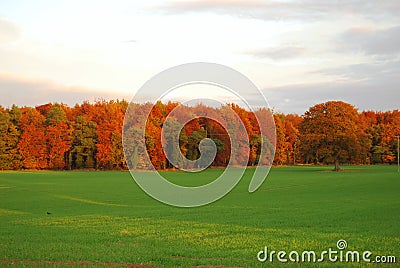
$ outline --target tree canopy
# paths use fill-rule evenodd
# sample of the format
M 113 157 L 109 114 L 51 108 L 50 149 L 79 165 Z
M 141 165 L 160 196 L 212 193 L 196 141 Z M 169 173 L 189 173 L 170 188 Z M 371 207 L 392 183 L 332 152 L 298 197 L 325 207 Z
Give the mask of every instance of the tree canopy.
M 318 104 L 312 107 L 304 114 L 302 123 L 300 125 L 301 136 L 300 137 L 302 150 L 304 155 L 308 161 L 312 161 L 316 163 L 320 162 L 335 163 L 335 171 L 340 171 L 339 162 L 351 162 L 360 160 L 366 154 L 365 147 L 363 143 L 367 142 L 367 136 L 359 121 L 359 115 L 354 106 L 340 101 L 329 101 L 329 102 Z
M 175 167 L 168 160 L 163 149 L 180 165 L 177 148 L 185 158 L 196 161 L 200 155 L 200 149 L 207 154 L 212 150 L 207 143 L 200 144 L 205 137 L 215 142 L 217 151 L 212 166 L 226 166 L 231 158 L 231 147 L 236 146 L 236 162 L 249 165 L 268 164 L 270 157 L 260 158 L 261 151 L 265 151 L 267 156 L 272 156 L 275 143 L 272 137 L 261 136 L 260 128 L 273 126 L 272 121 L 263 126 L 257 124 L 256 116 L 268 119 L 269 110 L 264 108 L 251 112 L 234 104 L 227 104 L 217 108 L 200 105 L 193 107 L 180 105 L 177 110 L 178 102 L 158 103 L 153 106 L 149 103 L 129 105 L 129 109 L 133 109 L 129 115 L 135 117 L 125 121 L 129 125 L 124 125 L 124 117 L 129 104 L 125 101 L 109 101 L 83 102 L 72 107 L 62 104 L 50 103 L 34 107 L 20 107 L 13 105 L 9 108 L 0 107 L 0 169 L 127 169 L 126 164 L 122 144 L 122 127 L 130 128 L 126 138 L 133 146 L 128 151 L 130 158 L 126 160 L 135 166 L 142 167 L 144 154 L 147 151 L 154 166 L 161 170 Z M 336 170 L 340 170 L 340 164 L 368 164 L 395 163 L 397 158 L 397 143 L 396 136 L 400 134 L 400 112 L 396 110 L 383 112 L 367 111 L 359 112 L 353 105 L 340 101 L 331 101 L 315 105 L 302 115 L 274 113 L 276 136 L 276 150 L 273 162 L 276 165 L 301 164 L 316 164 L 335 165 Z M 168 138 L 162 143 L 162 131 L 166 132 L 181 129 L 179 137 Z M 165 121 L 173 110 L 176 117 L 190 120 L 183 127 L 177 120 Z M 228 133 L 234 133 L 236 142 L 232 145 Z M 137 141 L 144 132 L 146 138 L 143 144 Z M 213 115 L 217 121 L 195 114 Z M 150 118 L 145 118 L 145 111 L 150 111 Z M 226 129 L 217 120 L 227 125 Z M 233 110 L 236 116 L 229 112 Z M 145 129 L 140 128 L 145 125 Z

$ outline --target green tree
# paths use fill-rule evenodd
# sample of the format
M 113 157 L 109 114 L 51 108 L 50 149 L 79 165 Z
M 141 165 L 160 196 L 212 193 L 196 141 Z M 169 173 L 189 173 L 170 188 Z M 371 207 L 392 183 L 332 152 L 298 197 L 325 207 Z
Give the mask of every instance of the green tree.
M 72 168 L 95 168 L 96 166 L 95 157 L 97 138 L 96 131 L 96 123 L 92 122 L 88 122 L 84 117 L 80 115 L 76 119 L 74 130 L 72 134 L 72 140 L 70 156 L 70 163 Z
M 0 169 L 17 169 L 21 167 L 21 158 L 19 155 L 17 147 L 20 135 L 20 131 L 18 130 L 17 126 L 13 124 L 12 118 L 8 112 L 0 110 Z
M 52 105 L 48 112 L 46 116 L 45 124 L 48 125 L 55 125 L 62 122 L 67 122 L 67 119 L 65 111 L 62 109 L 61 105 L 56 103 L 57 104 Z
M 178 121 L 174 120 L 169 120 L 163 123 L 163 131 L 165 142 L 164 146 L 167 158 L 167 167 L 174 167 L 169 161 L 175 163 L 177 168 L 183 168 L 183 159 L 178 156 L 181 152 L 183 153 L 181 146 L 187 146 L 187 137 L 185 131 L 180 131 L 182 129 L 182 125 Z M 179 131 L 179 135 L 178 134 Z
M 142 138 L 144 130 L 139 128 L 129 127 L 126 131 L 124 137 L 124 151 L 126 158 L 127 163 L 129 168 L 134 170 L 139 169 L 137 170 L 149 169 L 148 163 L 145 159 L 146 150 L 146 146 L 145 142 L 143 142 Z
M 49 159 L 49 167 L 53 169 L 60 169 L 64 168 L 68 165 L 70 145 L 71 139 L 72 130 L 69 126 L 65 111 L 62 108 L 59 104 L 54 104 L 49 110 L 46 117 L 45 123 L 46 127 L 46 132 L 45 130 L 47 148 Z
M 203 128 L 201 128 L 201 129 L 197 131 L 193 131 L 192 135 L 188 136 L 187 151 L 186 156 L 188 159 L 193 161 L 199 159 L 201 155 L 200 154 L 199 146 L 201 141 L 206 138 L 207 138 L 207 131 Z M 202 150 L 205 155 L 205 156 L 204 160 L 209 159 L 209 155 L 212 151 L 213 146 L 210 146 L 207 142 L 203 144 Z M 210 139 L 214 142 L 216 146 L 217 152 L 221 152 L 225 149 L 224 145 L 221 140 L 220 140 L 216 138 L 212 138 Z M 204 164 L 205 163 L 199 163 L 201 168 Z
M 17 106 L 14 103 L 9 111 L 9 114 L 11 122 L 16 126 L 18 126 L 19 119 L 22 113 L 21 109 Z

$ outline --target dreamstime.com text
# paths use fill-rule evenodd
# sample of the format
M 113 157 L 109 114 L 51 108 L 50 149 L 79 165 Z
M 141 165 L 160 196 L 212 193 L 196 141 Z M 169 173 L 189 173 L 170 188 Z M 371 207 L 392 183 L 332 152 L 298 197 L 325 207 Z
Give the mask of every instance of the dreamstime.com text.
M 269 250 L 267 246 L 262 250 L 257 253 L 257 257 L 258 261 L 263 262 L 272 262 L 276 261 L 285 263 L 286 262 L 297 262 L 312 263 L 328 261 L 331 262 L 353 262 L 360 263 L 358 262 L 381 263 L 396 263 L 396 256 L 392 255 L 374 255 L 371 251 L 367 250 L 362 252 L 354 250 L 345 250 L 347 247 L 347 243 L 344 239 L 339 239 L 336 244 L 337 248 L 325 250 L 320 252 L 316 252 L 312 250 L 299 252 L 297 251 L 291 251 L 289 252 L 280 250 L 282 251 Z

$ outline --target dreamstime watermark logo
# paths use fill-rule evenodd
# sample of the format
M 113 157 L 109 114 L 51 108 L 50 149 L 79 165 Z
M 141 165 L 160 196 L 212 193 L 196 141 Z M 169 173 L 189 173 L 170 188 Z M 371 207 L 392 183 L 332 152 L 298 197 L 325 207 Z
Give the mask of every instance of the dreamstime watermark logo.
M 249 154 L 257 155 L 257 161 L 253 163 L 256 167 L 249 185 L 248 191 L 253 192 L 258 189 L 268 175 L 275 153 L 275 127 L 272 112 L 264 96 L 248 78 L 236 70 L 220 64 L 199 62 L 184 64 L 170 68 L 156 75 L 146 82 L 137 92 L 131 101 L 125 114 L 123 130 L 123 147 L 126 161 L 131 174 L 135 181 L 147 194 L 164 203 L 181 207 L 192 207 L 204 205 L 217 200 L 227 194 L 240 180 L 249 163 Z M 218 145 L 215 140 L 207 136 L 203 137 L 198 146 L 200 157 L 194 160 L 190 160 L 183 154 L 180 145 L 180 136 L 185 126 L 196 118 L 203 118 L 216 122 L 225 132 L 230 144 L 230 157 L 222 174 L 212 182 L 198 187 L 186 187 L 174 184 L 164 178 L 157 170 L 152 159 L 149 154 L 149 144 L 155 142 L 149 139 L 149 133 L 161 140 L 163 152 L 170 163 L 174 168 L 188 172 L 198 172 L 204 170 L 212 164 L 218 152 Z M 246 130 L 247 125 L 240 118 L 231 105 L 227 105 L 227 100 L 222 97 L 213 96 L 206 96 L 181 102 L 172 109 L 162 121 L 156 123 L 161 125 L 161 134 L 150 125 L 149 118 L 158 117 L 154 114 L 158 102 L 173 91 L 189 85 L 203 85 L 214 86 L 224 90 L 240 99 L 245 105 L 244 109 L 253 112 L 256 121 L 257 145 L 255 150 L 254 137 L 249 137 Z M 189 107 L 195 103 L 200 103 L 204 107 L 221 107 L 217 109 L 197 109 L 193 112 L 187 112 Z M 139 106 L 138 103 L 146 103 Z
M 362 252 L 354 250 L 346 250 L 347 246 L 346 240 L 341 239 L 336 242 L 336 248 L 330 248 L 326 250 L 320 252 L 312 251 L 314 250 L 300 252 L 296 251 L 292 251 L 288 252 L 283 250 L 278 251 L 272 250 L 270 252 L 267 246 L 262 250 L 257 253 L 257 260 L 261 262 L 272 262 L 276 261 L 285 263 L 286 262 L 303 262 L 312 263 L 328 261 L 331 262 L 354 262 L 358 263 L 362 261 L 363 262 L 376 263 L 396 263 L 396 257 L 392 255 L 378 255 L 374 256 L 372 252 L 368 250 Z

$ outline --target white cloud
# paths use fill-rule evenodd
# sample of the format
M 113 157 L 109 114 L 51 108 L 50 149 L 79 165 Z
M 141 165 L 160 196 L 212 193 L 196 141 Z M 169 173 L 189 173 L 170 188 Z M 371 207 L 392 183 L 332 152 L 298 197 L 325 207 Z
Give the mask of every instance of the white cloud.
M 227 65 L 241 72 L 262 88 L 269 88 L 266 92 L 272 106 L 285 112 L 294 111 L 303 112 L 314 102 L 332 98 L 360 102 L 351 92 L 369 92 L 362 101 L 362 107 L 394 108 L 393 101 L 396 97 L 395 84 L 399 84 L 399 79 L 395 74 L 400 72 L 398 64 L 399 50 L 400 0 L 377 1 L 350 0 L 341 2 L 312 0 L 241 1 L 237 0 L 171 1 L 144 2 L 119 0 L 115 2 L 79 1 L 38 1 L 33 4 L 18 5 L 13 2 L 0 1 L 0 41 L 0 70 L 14 78 L 0 76 L 1 103 L 6 106 L 12 103 L 33 105 L 37 102 L 62 101 L 73 103 L 96 97 L 110 98 L 115 94 L 130 97 L 138 88 L 155 74 L 173 66 L 194 61 L 208 61 Z M 20 77 L 32 77 L 37 82 L 27 81 Z M 378 97 L 372 96 L 373 88 L 380 92 Z
M 86 100 L 89 101 L 94 101 L 98 99 L 127 99 L 131 97 L 123 92 L 110 92 L 106 90 L 68 86 L 61 85 L 50 80 L 41 80 L 29 78 L 12 76 L 4 74 L 0 74 L 0 106 L 8 107 L 14 104 L 22 106 L 35 106 L 46 103 L 53 102 L 65 103 L 71 106 L 77 103 L 81 103 Z
M 9 21 L 4 19 L 0 17 L 0 45 L 6 43 L 16 41 L 20 36 L 20 29 L 14 24 Z
M 323 19 L 327 17 L 331 18 L 338 15 L 359 15 L 369 19 L 380 20 L 387 20 L 393 18 L 398 19 L 398 10 L 400 10 L 400 2 L 396 0 L 376 1 L 365 2 L 364 0 L 330 1 L 311 0 L 297 1 L 284 1 L 278 0 L 270 1 L 252 0 L 248 1 L 226 0 L 195 0 L 193 1 L 174 1 L 158 7 L 167 12 L 173 13 L 194 12 L 212 12 L 222 14 L 229 14 L 235 16 L 246 18 L 252 18 L 264 20 L 297 20 L 306 21 Z
M 343 47 L 356 51 L 367 54 L 376 55 L 391 55 L 395 54 L 400 53 L 400 24 L 399 26 L 389 27 L 382 29 L 377 29 L 369 27 L 354 27 L 350 29 L 343 33 L 341 37 L 343 43 Z
M 302 56 L 306 51 L 307 50 L 303 47 L 299 46 L 280 46 L 282 47 L 277 47 L 269 48 L 254 50 L 246 52 L 246 54 L 261 58 L 268 58 L 274 60 L 283 60 L 295 58 Z

